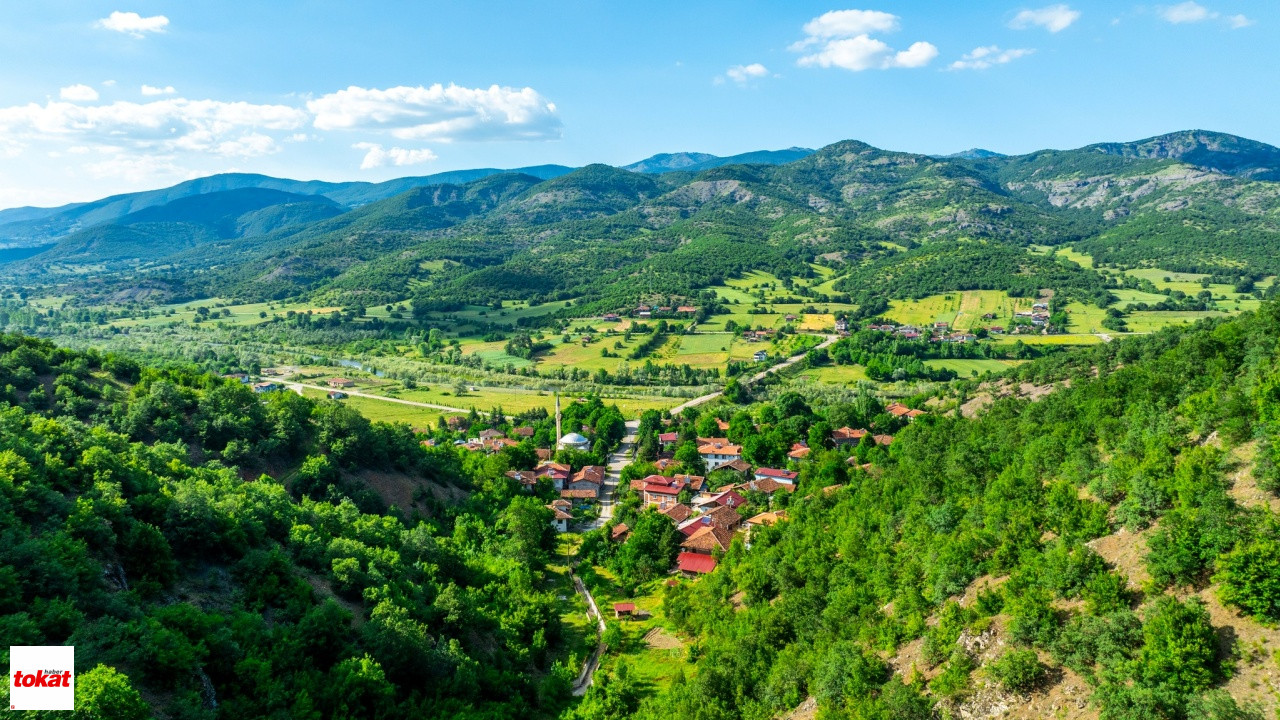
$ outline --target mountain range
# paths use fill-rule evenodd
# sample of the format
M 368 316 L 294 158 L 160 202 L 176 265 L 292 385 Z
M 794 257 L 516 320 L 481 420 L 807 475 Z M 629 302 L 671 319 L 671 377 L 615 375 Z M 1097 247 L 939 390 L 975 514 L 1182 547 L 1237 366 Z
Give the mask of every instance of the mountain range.
M 219 175 L 160 190 L 46 210 L 22 209 L 0 212 L 0 240 L 11 249 L 42 245 L 42 251 L 12 250 L 6 270 L 17 282 L 63 284 L 85 297 L 132 297 L 143 284 L 160 296 L 259 299 L 320 295 L 335 303 L 379 303 L 411 297 L 425 306 L 518 297 L 538 301 L 574 299 L 580 305 L 617 306 L 647 293 L 687 294 L 753 268 L 804 275 L 816 259 L 842 266 L 836 289 L 851 293 L 871 284 L 898 295 L 946 282 L 1015 289 L 1019 279 L 945 272 L 955 259 L 1007 269 L 1009 275 L 1040 273 L 1085 292 L 1094 281 L 1027 258 L 1027 245 L 1074 246 L 1101 264 L 1229 274 L 1280 272 L 1280 149 L 1244 138 L 1195 129 L 1137 141 L 1007 156 L 976 149 L 944 158 L 884 150 L 850 139 L 813 151 L 797 148 L 724 157 L 695 153 L 660 154 L 621 168 L 604 165 L 463 171 L 375 184 L 301 182 L 254 175 Z

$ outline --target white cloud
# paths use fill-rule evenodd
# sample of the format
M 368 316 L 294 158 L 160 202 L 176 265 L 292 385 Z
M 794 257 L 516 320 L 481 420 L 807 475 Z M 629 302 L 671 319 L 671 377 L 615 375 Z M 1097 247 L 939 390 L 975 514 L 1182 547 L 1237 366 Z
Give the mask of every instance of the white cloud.
M 371 169 L 390 165 L 398 167 L 425 163 L 437 160 L 437 155 L 429 149 L 413 149 L 397 147 L 385 148 L 380 144 L 364 142 L 354 144 L 353 148 L 367 151 L 360 165 L 360 169 Z
M 1052 33 L 1056 33 L 1068 27 L 1080 18 L 1081 13 L 1065 4 L 1056 4 L 1037 9 L 1023 9 L 1009 23 L 1009 27 L 1016 29 L 1028 29 L 1034 27 L 1041 27 Z
M 143 96 L 148 96 L 171 95 L 176 93 L 176 89 L 172 86 L 157 87 L 144 84 L 141 87 L 140 91 Z
M 265 154 L 274 151 L 274 141 L 262 131 L 296 130 L 306 124 L 309 115 L 303 110 L 288 106 L 174 98 L 143 103 L 123 102 L 90 106 L 51 101 L 42 106 L 34 103 L 0 108 L 0 132 L 19 140 L 49 140 L 116 147 L 153 152 L 192 151 L 222 156 L 245 156 Z
M 80 84 L 77 84 L 61 88 L 59 94 L 60 99 L 76 102 L 91 102 L 99 99 L 99 95 L 97 91 L 88 85 Z
M 1189 1 L 1175 5 L 1160 8 L 1159 12 L 1162 18 L 1168 22 L 1176 24 L 1199 22 L 1210 19 L 1216 15 L 1203 6 L 1193 1 Z
M 1003 50 L 995 45 L 979 47 L 968 53 L 964 54 L 960 60 L 954 61 L 949 68 L 955 70 L 972 69 L 979 70 L 988 68 L 994 65 L 1004 64 L 1033 53 L 1033 49 L 1018 48 Z
M 755 78 L 766 77 L 769 73 L 768 69 L 761 63 L 752 63 L 747 65 L 737 65 L 729 68 L 726 72 L 728 78 L 740 84 L 744 84 L 750 80 Z
M 807 37 L 793 45 L 791 49 L 797 51 L 826 40 L 837 38 L 847 38 L 875 33 L 889 33 L 897 30 L 899 26 L 899 17 L 892 14 L 880 11 L 851 9 L 851 10 L 830 11 L 809 21 L 803 28 Z
M 1162 6 L 1158 8 L 1158 13 L 1162 19 L 1172 24 L 1184 24 L 1218 20 L 1223 20 L 1231 29 L 1240 29 L 1254 24 L 1253 20 L 1242 14 L 1223 16 L 1219 13 L 1191 0 L 1170 6 Z
M 871 34 L 893 32 L 899 28 L 899 18 L 889 13 L 870 10 L 829 11 L 804 25 L 806 37 L 790 46 L 791 51 L 808 52 L 796 61 L 800 66 L 837 67 L 853 71 L 896 68 L 916 68 L 929 64 L 938 54 L 937 48 L 929 42 L 917 41 L 904 50 L 899 52 Z
M 486 89 L 436 84 L 429 87 L 395 87 L 383 90 L 354 86 L 307 101 L 307 107 L 314 115 L 314 126 L 321 130 L 351 130 L 384 131 L 401 140 L 423 140 L 440 142 L 514 140 L 550 140 L 559 138 L 562 125 L 554 104 L 530 87 L 519 89 L 494 85 Z
M 114 11 L 106 18 L 98 20 L 95 24 L 99 28 L 127 34 L 137 38 L 143 38 L 145 33 L 164 33 L 170 19 L 163 15 L 144 17 L 135 12 L 128 12 Z

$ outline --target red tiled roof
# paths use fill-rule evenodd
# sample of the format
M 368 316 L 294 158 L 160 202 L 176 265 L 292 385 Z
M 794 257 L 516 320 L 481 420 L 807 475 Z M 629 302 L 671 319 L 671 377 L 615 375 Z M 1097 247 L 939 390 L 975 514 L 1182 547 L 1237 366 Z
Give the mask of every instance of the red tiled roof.
M 487 429 L 479 432 L 479 437 L 482 439 L 489 439 L 502 437 L 505 435 L 501 431 L 494 429 Z
M 662 433 L 658 435 L 658 441 L 664 443 L 676 442 L 679 438 L 679 433 L 675 432 L 668 432 L 666 433 Z
M 559 495 L 563 498 L 582 499 L 594 499 L 598 497 L 598 490 L 586 489 L 571 490 L 561 490 Z
M 793 481 L 798 477 L 798 473 L 790 470 L 769 468 L 758 468 L 755 472 L 756 475 L 763 476 L 776 479 L 780 479 Z
M 703 445 L 697 448 L 699 454 L 706 455 L 724 455 L 737 456 L 741 455 L 741 447 L 737 445 L 716 442 Z
M 680 544 L 682 548 L 710 553 L 716 549 L 727 550 L 732 542 L 733 536 L 733 531 L 712 525 L 701 527 Z
M 620 523 L 614 526 L 611 532 L 611 538 L 616 540 L 629 533 L 629 527 L 624 523 Z
M 634 612 L 636 609 L 635 603 L 623 602 L 613 604 L 613 610 L 616 612 Z
M 678 495 L 683 488 L 665 484 L 650 483 L 646 482 L 643 488 L 644 492 L 657 494 L 674 496 Z
M 701 574 L 706 574 L 711 572 L 716 568 L 717 562 L 712 556 L 698 553 L 686 552 L 682 552 L 678 555 L 677 562 L 677 566 L 680 571 Z
M 720 465 L 717 469 L 731 469 L 741 473 L 746 473 L 750 471 L 751 467 L 748 463 L 741 459 L 737 459 Z
M 677 504 L 659 512 L 668 517 L 678 525 L 689 518 L 692 514 L 692 510 L 686 505 L 682 503 Z
M 518 435 L 522 437 L 532 437 L 535 433 L 535 429 L 530 426 L 523 426 L 517 428 L 513 430 L 514 434 Z
M 877 445 L 887 446 L 891 444 L 893 440 L 893 436 L 880 434 L 873 437 Z
M 846 426 L 834 431 L 832 435 L 833 440 L 839 445 L 843 441 L 855 441 L 859 440 L 864 436 L 868 434 L 868 431 L 863 429 L 852 429 Z
M 589 482 L 597 484 L 603 484 L 605 475 L 605 468 L 602 466 L 585 466 L 576 473 L 570 478 L 570 482 Z
M 719 506 L 707 513 L 704 517 L 709 518 L 712 524 L 723 529 L 730 530 L 736 527 L 741 521 L 741 516 L 734 510 L 727 506 Z

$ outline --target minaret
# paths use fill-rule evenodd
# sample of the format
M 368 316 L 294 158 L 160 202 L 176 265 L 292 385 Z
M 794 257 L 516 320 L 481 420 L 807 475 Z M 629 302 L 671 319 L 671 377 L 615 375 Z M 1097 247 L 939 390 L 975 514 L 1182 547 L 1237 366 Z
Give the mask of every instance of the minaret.
M 561 409 L 559 396 L 557 391 L 555 394 L 555 410 L 556 432 L 555 441 L 558 447 L 561 438 L 563 437 L 561 423 L 562 418 L 561 413 Z

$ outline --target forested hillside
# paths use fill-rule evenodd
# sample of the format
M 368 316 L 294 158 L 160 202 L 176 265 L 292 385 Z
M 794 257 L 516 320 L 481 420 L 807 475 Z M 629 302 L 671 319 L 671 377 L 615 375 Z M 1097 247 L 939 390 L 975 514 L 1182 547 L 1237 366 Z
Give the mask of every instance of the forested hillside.
M 1280 233 L 1280 193 L 1274 175 L 1280 150 L 1219 132 L 1187 131 L 1141 141 L 1009 156 L 988 153 L 941 157 L 883 150 L 852 140 L 786 156 L 745 154 L 728 165 L 702 158 L 658 158 L 649 173 L 592 165 L 565 173 L 501 174 L 404 180 L 404 193 L 379 197 L 372 189 L 308 184 L 253 183 L 292 192 L 248 214 L 236 204 L 252 193 L 263 200 L 275 189 L 205 191 L 192 184 L 174 192 L 64 211 L 80 214 L 49 233 L 71 232 L 45 252 L 5 264 L 15 287 L 75 292 L 84 304 L 135 296 L 140 284 L 172 301 L 216 296 L 243 302 L 305 297 L 341 305 L 373 305 L 413 298 L 421 305 L 517 298 L 543 302 L 580 298 L 586 308 L 620 309 L 649 293 L 691 293 L 752 269 L 772 271 L 821 260 L 847 276 L 916 262 L 907 252 L 919 245 L 935 245 L 943 253 L 971 254 L 973 243 L 994 243 L 1012 250 L 1040 244 L 1091 255 L 1098 269 L 1152 269 L 1261 278 L 1274 272 Z M 1028 267 L 1026 284 L 1069 291 L 1070 278 Z M 0 230 L 22 245 L 26 224 L 54 222 L 25 213 Z M 928 292 L 958 289 L 933 283 Z
M 673 626 L 690 637 L 690 665 L 659 695 L 641 700 L 624 676 L 587 697 L 596 718 L 771 718 L 816 697 L 819 718 L 906 718 L 986 715 L 1010 707 L 1018 717 L 1058 716 L 1121 718 L 1263 718 L 1277 707 L 1272 623 L 1280 620 L 1277 503 L 1275 388 L 1280 372 L 1280 308 L 1272 304 L 1255 314 L 1029 363 L 1008 379 L 1051 386 L 1034 398 L 990 399 L 1000 386 L 972 384 L 895 434 L 887 452 L 857 449 L 857 468 L 844 461 L 850 450 L 816 446 L 838 419 L 874 420 L 832 407 L 816 412 L 792 397 L 713 410 L 781 448 L 808 433 L 811 448 L 782 523 L 752 529 L 749 549 L 736 540 L 712 574 L 665 590 L 662 607 Z
M 75 644 L 81 697 L 104 718 L 185 717 L 554 717 L 566 705 L 574 658 L 566 651 L 554 593 L 545 569 L 554 546 L 547 508 L 503 472 L 533 464 L 532 447 L 517 447 L 488 457 L 422 443 L 428 430 L 370 422 L 350 408 L 286 393 L 258 395 L 237 381 L 178 369 L 156 370 L 117 356 L 70 352 L 41 341 L 0 335 L 0 621 L 10 644 Z M 591 422 L 607 447 L 610 410 L 597 403 L 573 405 L 569 423 Z M 369 478 L 413 489 L 411 506 L 388 506 Z

